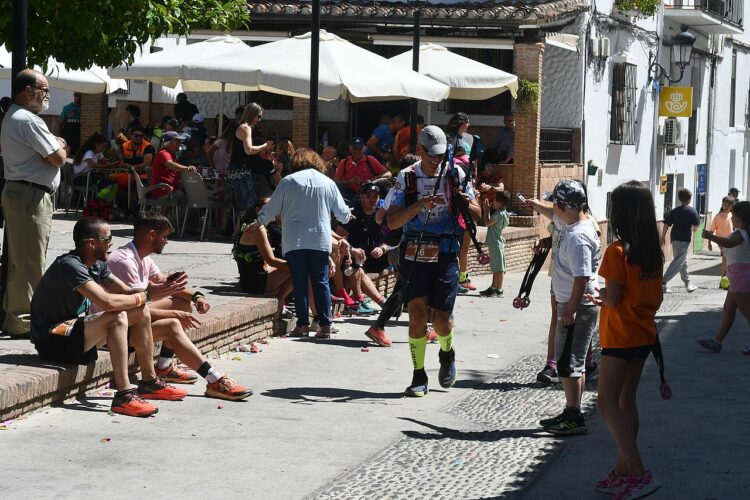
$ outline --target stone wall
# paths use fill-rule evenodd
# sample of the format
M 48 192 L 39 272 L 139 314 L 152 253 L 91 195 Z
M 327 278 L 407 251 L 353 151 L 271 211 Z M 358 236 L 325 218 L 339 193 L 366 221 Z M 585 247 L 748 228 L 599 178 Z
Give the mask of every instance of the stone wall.
M 75 366 L 43 362 L 38 356 L 30 354 L 19 354 L 15 360 L 16 366 L 3 370 L 0 385 L 0 421 L 15 417 L 41 407 L 67 399 L 105 385 L 111 380 L 112 367 L 108 352 L 100 350 L 97 362 L 83 366 Z M 187 334 L 204 354 L 227 352 L 237 342 L 253 341 L 273 334 L 277 308 L 277 299 L 247 297 L 212 308 L 206 315 L 201 317 L 202 324 L 199 328 L 189 330 Z M 133 353 L 129 359 L 131 374 L 137 371 Z M 6 362 L 12 365 L 13 359 Z
M 556 184 L 561 180 L 566 180 L 570 179 L 583 181 L 583 165 L 573 163 L 569 164 L 561 164 L 545 163 L 540 165 L 540 183 L 539 187 L 540 195 L 545 192 L 552 192 Z

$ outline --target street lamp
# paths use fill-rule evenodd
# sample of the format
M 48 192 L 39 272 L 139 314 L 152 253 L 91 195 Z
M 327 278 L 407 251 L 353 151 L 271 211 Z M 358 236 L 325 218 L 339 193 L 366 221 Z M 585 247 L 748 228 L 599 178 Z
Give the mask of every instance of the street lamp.
M 650 81 L 655 81 L 660 82 L 665 79 L 672 83 L 678 82 L 682 79 L 685 69 L 690 63 L 693 46 L 697 38 L 688 31 L 686 26 L 682 26 L 682 31 L 673 37 L 672 42 L 671 55 L 671 59 L 681 71 L 677 78 L 673 79 L 665 68 L 657 62 L 655 62 L 653 53 L 650 54 L 650 58 L 649 77 Z

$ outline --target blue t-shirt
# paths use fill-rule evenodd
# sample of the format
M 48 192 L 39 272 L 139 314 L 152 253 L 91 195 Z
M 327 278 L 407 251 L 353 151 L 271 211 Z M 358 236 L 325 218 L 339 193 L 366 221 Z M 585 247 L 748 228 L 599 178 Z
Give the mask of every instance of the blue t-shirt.
M 700 215 L 692 206 L 686 205 L 681 205 L 668 213 L 663 221 L 667 226 L 671 226 L 671 241 L 691 242 L 692 227 L 697 226 L 700 222 Z
M 449 198 L 445 195 L 448 179 L 444 174 L 441 184 L 436 194 L 443 195 L 444 202 L 439 204 L 428 213 L 421 211 L 418 216 L 412 219 L 403 227 L 404 239 L 409 239 L 408 234 L 420 233 L 424 230 L 425 237 L 453 235 L 453 238 L 442 238 L 440 244 L 440 252 L 455 252 L 459 251 L 462 230 L 458 224 L 456 218 L 452 213 Z M 398 175 L 396 186 L 391 189 L 386 200 L 386 206 L 406 207 L 406 194 L 404 190 L 406 173 L 414 171 L 416 175 L 417 199 L 432 196 L 438 177 L 427 177 L 421 169 L 421 161 L 401 171 Z M 474 200 L 475 195 L 470 183 L 466 185 L 465 191 L 469 196 L 469 200 Z M 459 176 L 462 183 L 465 176 L 463 169 L 458 168 Z
M 391 150 L 395 138 L 388 124 L 385 124 L 378 127 L 374 130 L 372 135 L 377 138 L 377 146 L 383 153 L 388 152 Z M 374 156 L 378 161 L 383 162 L 384 160 L 381 156 L 375 153 L 372 149 L 368 147 L 365 152 L 366 154 Z

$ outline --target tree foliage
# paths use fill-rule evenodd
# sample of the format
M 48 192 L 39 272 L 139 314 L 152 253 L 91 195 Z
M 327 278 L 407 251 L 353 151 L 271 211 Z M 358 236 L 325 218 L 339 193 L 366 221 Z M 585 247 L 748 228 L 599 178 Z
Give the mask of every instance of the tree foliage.
M 27 53 L 29 66 L 37 65 L 44 66 L 49 57 L 53 57 L 71 69 L 85 69 L 94 64 L 105 67 L 118 66 L 124 61 L 131 62 L 138 48 L 151 40 L 166 34 L 186 35 L 197 29 L 209 29 L 219 31 L 230 31 L 238 28 L 250 21 L 246 0 L 28 0 L 28 20 Z M 12 49 L 13 26 L 12 11 L 13 0 L 0 0 L 0 40 L 8 50 Z

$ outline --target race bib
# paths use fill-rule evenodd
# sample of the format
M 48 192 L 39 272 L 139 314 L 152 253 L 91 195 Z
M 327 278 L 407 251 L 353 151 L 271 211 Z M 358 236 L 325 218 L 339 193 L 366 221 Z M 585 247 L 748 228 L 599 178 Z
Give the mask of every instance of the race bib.
M 421 243 L 418 241 L 411 241 L 407 242 L 405 256 L 406 260 L 427 263 L 434 263 L 438 262 L 439 250 L 439 244 L 434 242 L 423 241 Z

